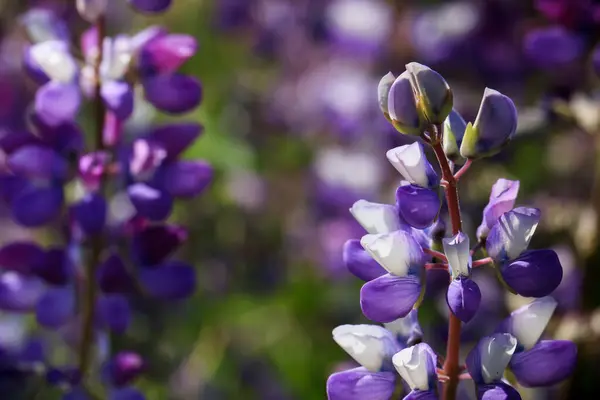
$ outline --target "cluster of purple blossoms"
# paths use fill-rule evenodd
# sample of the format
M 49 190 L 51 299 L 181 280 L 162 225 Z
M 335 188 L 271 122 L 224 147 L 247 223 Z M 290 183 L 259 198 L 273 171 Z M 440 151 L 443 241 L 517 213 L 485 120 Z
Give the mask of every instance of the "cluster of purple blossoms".
M 520 182 L 501 179 L 494 185 L 473 248 L 463 229 L 457 189 L 457 183 L 473 162 L 498 153 L 516 133 L 517 111 L 511 99 L 495 90 L 486 89 L 475 121 L 467 123 L 453 108 L 453 94 L 443 77 L 426 66 L 414 62 L 406 65 L 406 71 L 396 78 L 390 73 L 383 77 L 378 88 L 379 104 L 384 115 L 400 133 L 417 137 L 421 141 L 389 150 L 386 157 L 405 179 L 396 191 L 396 205 L 378 204 L 359 199 L 349 210 L 367 232 L 360 240 L 349 240 L 344 247 L 344 261 L 351 272 L 366 282 L 359 293 L 362 312 L 368 319 L 385 325 L 344 325 L 333 330 L 334 340 L 359 363 L 361 367 L 332 374 L 327 383 L 328 399 L 387 400 L 391 398 L 398 382 L 408 393 L 404 399 L 456 399 L 459 381 L 469 379 L 475 383 L 478 399 L 521 399 L 514 384 L 526 387 L 549 386 L 566 379 L 574 369 L 577 351 L 575 344 L 569 341 L 539 340 L 558 303 L 549 296 L 559 285 L 564 273 L 554 250 L 527 250 L 540 218 L 540 212 L 537 208 L 514 207 Z M 471 270 L 486 265 L 493 267 L 501 283 L 511 292 L 533 299 L 529 304 L 515 311 L 489 336 L 482 338 L 466 358 L 466 366 L 459 363 L 461 324 L 470 321 L 478 311 L 484 293 L 471 278 Z M 426 275 L 432 270 L 446 271 L 450 281 L 445 297 L 450 312 L 446 354 L 441 356 L 423 341 L 417 311 L 425 292 Z M 429 146 L 438 160 L 441 177 L 426 158 L 423 142 Z M 440 227 L 448 213 L 452 237 L 440 237 Z M 508 381 L 504 372 L 508 367 L 512 372 L 512 381 Z M 485 256 L 479 260 L 471 259 L 481 251 Z M 445 194 L 444 202 L 438 195 L 440 186 Z M 463 164 L 455 173 L 455 164 Z M 395 370 L 403 380 L 398 381 Z
M 202 127 L 194 122 L 177 122 L 151 127 L 135 134 L 131 140 L 125 134 L 136 104 L 145 100 L 158 110 L 175 116 L 195 109 L 201 102 L 201 85 L 195 78 L 182 74 L 177 71 L 198 50 L 195 38 L 186 35 L 172 34 L 159 27 L 151 27 L 135 35 L 107 36 L 105 17 L 108 5 L 106 0 L 77 1 L 79 14 L 93 26 L 82 35 L 80 51 L 73 51 L 66 23 L 46 10 L 24 19 L 32 41 L 25 53 L 24 65 L 31 78 L 40 84 L 29 118 L 30 130 L 9 132 L 0 139 L 0 147 L 5 155 L 0 172 L 0 190 L 15 222 L 27 228 L 57 227 L 59 245 L 42 246 L 32 241 L 17 241 L 0 248 L 0 310 L 8 315 L 35 315 L 37 327 L 30 337 L 1 348 L 2 365 L 25 373 L 42 374 L 48 383 L 64 390 L 64 399 L 74 400 L 98 398 L 97 385 L 89 385 L 90 380 L 102 381 L 105 393 L 101 398 L 124 400 L 143 399 L 144 395 L 131 385 L 143 370 L 145 362 L 139 354 L 127 350 L 109 354 L 108 334 L 124 335 L 131 321 L 133 312 L 132 298 L 148 298 L 164 301 L 180 301 L 192 295 L 196 289 L 195 267 L 170 257 L 186 239 L 186 228 L 167 222 L 175 199 L 189 199 L 201 195 L 212 179 L 212 168 L 204 160 L 182 160 L 182 153 L 201 135 Z M 83 102 L 89 102 L 95 110 L 95 129 L 92 143 L 87 145 L 77 119 Z M 169 7 L 170 0 L 130 0 L 131 5 L 143 12 L 160 12 Z M 70 355 L 58 363 L 54 360 L 52 347 L 44 340 L 49 334 L 58 335 Z

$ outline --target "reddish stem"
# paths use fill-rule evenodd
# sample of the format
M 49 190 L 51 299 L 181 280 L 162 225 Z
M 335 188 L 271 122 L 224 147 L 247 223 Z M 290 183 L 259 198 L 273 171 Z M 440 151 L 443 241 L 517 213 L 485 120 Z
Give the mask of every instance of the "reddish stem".
M 447 257 L 443 253 L 433 250 L 429 248 L 423 248 L 423 251 L 428 254 L 436 258 L 445 262 L 447 262 Z
M 460 370 L 459 365 L 460 338 L 461 332 L 461 321 L 450 311 L 446 357 L 443 370 L 448 379 L 444 385 L 444 389 L 443 400 L 456 400 L 456 392 L 459 381 Z M 455 235 L 462 230 L 462 224 L 457 186 L 457 180 L 453 174 L 440 142 L 443 133 L 441 125 L 436 127 L 438 140 L 432 143 L 431 145 L 439 163 L 442 173 L 442 180 L 447 181 L 444 187 L 453 234 Z
M 470 167 L 472 163 L 472 161 L 471 159 L 467 159 L 467 160 L 463 166 L 454 174 L 454 178 L 457 182 L 460 179 L 463 174 L 467 172 L 467 171 Z
M 448 271 L 448 266 L 447 264 L 439 263 L 426 263 L 425 266 L 426 270 L 439 270 Z
M 473 267 L 478 267 L 483 266 L 488 264 L 493 263 L 493 261 L 491 257 L 487 257 L 485 258 L 473 261 L 472 266 Z

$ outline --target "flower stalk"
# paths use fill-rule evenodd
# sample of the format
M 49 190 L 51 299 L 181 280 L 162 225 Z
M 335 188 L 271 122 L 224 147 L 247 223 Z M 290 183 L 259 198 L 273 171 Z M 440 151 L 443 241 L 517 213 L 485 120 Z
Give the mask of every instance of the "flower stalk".
M 91 247 L 89 257 L 89 263 L 85 269 L 85 277 L 83 287 L 83 292 L 81 297 L 83 301 L 82 309 L 80 350 L 79 353 L 79 370 L 83 379 L 89 369 L 92 359 L 94 336 L 94 319 L 96 298 L 97 294 L 96 269 L 101 260 L 101 256 L 104 245 L 103 234 L 98 234 L 91 238 Z M 97 31 L 97 47 L 98 55 L 94 65 L 94 74 L 95 78 L 94 95 L 95 119 L 96 127 L 94 139 L 94 150 L 99 151 L 104 150 L 104 127 L 106 110 L 101 95 L 101 83 L 100 68 L 103 57 L 103 42 L 106 35 L 106 24 L 104 14 L 97 19 L 95 26 Z M 103 172 L 100 182 L 100 189 L 101 194 L 105 194 L 106 190 L 106 174 Z
M 444 390 L 443 399 L 448 400 L 455 400 L 457 387 L 459 382 L 459 373 L 460 375 L 459 361 L 461 322 L 451 311 L 449 317 L 448 338 L 447 345 L 446 358 L 443 367 L 444 373 L 448 378 L 444 385 Z M 451 224 L 452 234 L 458 234 L 462 229 L 462 223 L 457 185 L 458 180 L 453 173 L 439 139 L 431 142 L 431 146 L 436 156 L 442 172 L 442 179 L 448 183 L 444 188 Z M 439 125 L 435 127 L 435 136 L 441 140 L 443 133 L 443 125 Z

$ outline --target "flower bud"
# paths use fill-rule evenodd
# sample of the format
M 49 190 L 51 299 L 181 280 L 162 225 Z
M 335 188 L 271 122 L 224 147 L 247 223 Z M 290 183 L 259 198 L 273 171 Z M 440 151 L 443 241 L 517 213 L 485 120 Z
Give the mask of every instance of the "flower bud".
M 419 111 L 430 124 L 442 124 L 448 116 L 452 109 L 453 105 L 453 94 L 448 84 L 440 74 L 426 66 L 415 62 L 412 62 L 406 65 L 407 72 L 410 74 L 410 79 L 416 99 L 417 107 Z
M 437 380 L 436 368 L 437 362 L 437 357 L 428 344 L 421 343 L 411 347 L 406 348 L 395 354 L 392 360 L 395 367 L 400 375 L 412 390 L 428 391 L 435 387 Z
M 456 162 L 464 161 L 461 156 L 459 148 L 461 146 L 467 124 L 459 113 L 453 109 L 445 120 L 444 125 L 442 145 L 446 155 L 451 161 Z
M 401 133 L 409 135 L 420 135 L 424 129 L 424 120 L 422 115 L 418 112 L 414 96 L 409 73 L 405 70 L 394 82 L 391 86 L 388 95 L 387 111 L 394 127 Z
M 428 188 L 433 188 L 439 184 L 439 179 L 435 171 L 427 159 L 423 149 L 422 143 L 415 142 L 414 143 L 397 147 L 387 151 L 386 156 L 390 162 L 405 179 L 412 184 Z
M 77 10 L 83 19 L 91 23 L 96 22 L 100 16 L 104 14 L 106 11 L 108 0 L 76 0 L 76 6 Z
M 388 101 L 390 90 L 396 78 L 391 72 L 389 72 L 382 77 L 379 83 L 378 88 L 378 98 L 379 106 L 384 115 L 388 121 L 392 122 L 388 110 Z
M 517 124 L 517 110 L 512 100 L 508 97 L 493 89 L 486 88 L 484 92 L 483 98 L 474 124 L 469 123 L 466 128 L 464 136 L 460 148 L 461 155 L 466 158 L 478 158 L 490 156 L 497 154 L 508 141 L 513 137 L 516 132 Z

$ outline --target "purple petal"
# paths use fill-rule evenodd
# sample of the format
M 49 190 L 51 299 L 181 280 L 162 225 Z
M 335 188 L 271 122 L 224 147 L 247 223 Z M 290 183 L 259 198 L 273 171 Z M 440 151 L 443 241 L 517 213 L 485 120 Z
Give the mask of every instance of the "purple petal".
M 98 268 L 97 275 L 98 284 L 101 290 L 105 293 L 130 293 L 134 288 L 134 282 L 123 261 L 118 255 L 113 253 L 108 256 Z
M 198 45 L 196 40 L 192 35 L 178 34 L 171 34 L 160 36 L 148 42 L 142 49 L 140 56 L 140 62 L 142 70 L 160 74 L 167 74 L 176 72 L 182 65 L 196 53 Z
M 524 50 L 527 56 L 538 66 L 542 68 L 553 68 L 567 64 L 574 61 L 581 56 L 584 49 L 584 42 L 578 34 L 567 30 L 558 26 L 536 29 L 531 30 L 524 38 Z
M 20 148 L 29 145 L 43 145 L 39 137 L 36 136 L 29 132 L 22 131 L 24 132 L 18 131 L 20 132 L 8 132 L 0 138 L 0 148 L 4 153 L 8 155 L 14 152 Z
M 63 194 L 62 187 L 58 186 L 44 187 L 39 188 L 31 186 L 22 191 L 19 195 L 14 198 L 11 205 L 13 217 L 17 223 L 26 227 L 35 227 L 43 225 L 49 222 L 55 218 L 60 214 L 63 202 Z
M 181 122 L 172 124 L 164 125 L 156 127 L 148 134 L 147 139 L 157 142 L 166 150 L 167 156 L 167 160 L 174 160 L 190 146 L 200 136 L 203 131 L 203 127 L 199 124 L 191 122 Z
M 501 382 L 495 382 L 497 383 L 486 385 L 481 385 L 477 386 L 477 396 L 478 400 L 521 400 L 521 396 L 517 390 L 511 386 L 505 383 Z
M 183 227 L 175 225 L 148 225 L 134 235 L 132 243 L 133 251 L 137 262 L 144 266 L 150 266 L 158 264 L 165 260 L 171 254 L 176 251 L 187 237 L 187 232 Z
M 142 183 L 137 183 L 128 187 L 127 189 L 130 200 L 136 209 L 139 215 L 154 221 L 159 221 L 168 217 L 171 212 L 173 205 L 173 200 L 170 195 L 165 192 Z
M 389 400 L 394 392 L 396 377 L 394 373 L 388 372 L 371 372 L 361 367 L 335 373 L 330 376 L 327 381 L 327 396 L 328 400 Z
M 32 179 L 53 179 L 64 180 L 68 172 L 68 166 L 66 160 L 50 148 L 36 145 L 28 145 L 18 149 L 9 156 L 7 160 L 8 167 L 16 174 Z
M 53 148 L 55 151 L 64 156 L 69 156 L 73 153 L 77 153 L 83 150 L 84 144 L 84 138 L 83 133 L 79 125 L 72 121 L 68 121 L 55 125 L 50 125 L 43 121 L 38 115 L 34 114 L 31 117 L 31 123 L 35 128 L 37 136 L 46 144 Z
M 517 258 L 522 252 L 526 250 L 540 220 L 540 210 L 535 208 L 518 207 L 502 215 L 496 224 L 494 224 L 490 231 L 486 241 L 486 248 L 489 255 L 496 261 L 500 263 Z
M 139 278 L 143 288 L 150 295 L 156 298 L 166 300 L 177 300 L 186 298 L 192 295 L 196 287 L 196 274 L 193 267 L 178 261 L 172 261 L 153 268 L 142 268 L 139 274 Z
M 105 372 L 110 383 L 118 387 L 128 385 L 136 379 L 144 369 L 144 360 L 139 354 L 129 351 L 121 351 L 114 356 L 105 366 Z
M 87 235 L 95 235 L 101 233 L 105 225 L 107 213 L 107 205 L 105 200 L 99 193 L 89 193 L 72 206 L 72 216 L 82 231 Z
M 139 11 L 149 13 L 156 13 L 164 11 L 172 4 L 172 0 L 126 0 Z
M 66 84 L 58 82 L 49 82 L 43 86 L 37 91 L 35 99 L 35 107 L 36 115 L 45 123 L 51 126 L 61 125 L 60 124 L 74 121 L 78 113 L 81 102 L 81 94 L 77 84 Z
M 421 293 L 421 285 L 419 279 L 413 276 L 403 277 L 398 277 L 387 274 L 366 283 L 361 288 L 360 296 L 361 308 L 365 316 L 370 319 L 377 322 L 390 322 L 408 315 L 415 305 Z
M 40 280 L 34 277 L 29 277 L 10 271 L 0 274 L 0 309 L 8 311 L 30 311 L 34 309 L 38 301 L 44 290 L 44 285 Z
M 37 322 L 42 326 L 49 328 L 58 328 L 66 324 L 75 314 L 75 296 L 73 287 L 66 286 L 64 287 L 50 288 L 42 295 L 37 304 L 36 311 Z
M 343 260 L 348 270 L 360 279 L 366 281 L 370 281 L 381 276 L 386 274 L 386 270 L 381 267 L 369 254 L 362 246 L 359 240 L 351 239 L 344 244 L 343 251 Z
M 490 196 L 489 202 L 484 209 L 483 214 L 483 219 L 481 224 L 477 231 L 477 235 L 479 239 L 487 237 L 490 229 L 503 214 L 510 211 L 514 206 L 518 194 L 520 183 L 519 181 L 512 181 L 501 178 L 493 185 Z
M 69 391 L 62 396 L 61 400 L 91 400 L 85 390 L 79 387 L 74 387 Z
M 434 221 L 440 210 L 440 200 L 436 192 L 430 189 L 422 188 L 415 185 L 405 185 L 398 188 L 396 194 L 396 202 L 401 217 L 410 225 L 419 229 L 423 229 L 431 225 Z
M 102 84 L 101 91 L 101 96 L 108 110 L 109 110 L 120 120 L 125 120 L 130 117 L 133 112 L 134 104 L 134 98 L 133 89 L 127 82 L 117 81 L 109 81 Z
M 36 266 L 43 260 L 44 254 L 43 250 L 36 244 L 32 242 L 21 241 L 10 243 L 0 248 L 0 269 L 7 271 L 13 271 L 25 274 L 31 274 Z
M 557 255 L 554 250 L 544 249 L 526 251 L 516 259 L 502 266 L 500 271 L 505 282 L 517 293 L 526 297 L 543 297 L 548 295 L 554 291 L 559 285 L 563 276 L 563 270 Z
M 467 368 L 470 374 L 472 379 L 477 385 L 502 381 L 501 380 L 510 360 L 516 349 L 518 341 L 515 337 L 507 333 L 496 333 L 493 335 L 482 338 L 467 356 L 466 361 Z
M 66 285 L 73 275 L 75 269 L 65 249 L 61 248 L 52 248 L 45 252 L 41 261 L 34 268 L 34 273 L 48 284 L 55 285 Z
M 202 89 L 199 81 L 195 78 L 190 76 L 179 74 L 172 74 L 170 75 L 160 75 L 145 79 L 143 84 L 145 91 L 146 99 L 159 110 L 173 114 L 182 114 L 193 110 L 200 104 L 202 97 Z
M 97 309 L 99 321 L 113 332 L 121 334 L 124 333 L 129 325 L 131 318 L 131 311 L 129 303 L 126 297 L 118 294 L 114 294 L 112 295 L 105 295 L 99 298 L 97 304 Z
M 452 280 L 451 284 L 449 285 L 446 298 L 448 306 L 454 315 L 459 318 L 462 322 L 469 322 L 475 315 L 479 307 L 481 300 L 481 293 L 479 287 L 473 280 L 463 277 Z
M 0 173 L 0 196 L 5 202 L 9 204 L 24 191 L 30 187 L 30 184 L 28 180 L 22 177 L 13 175 L 14 174 L 8 173 Z
M 510 363 L 510 367 L 520 384 L 526 387 L 550 386 L 562 381 L 572 374 L 575 368 L 577 357 L 577 347 L 573 342 L 564 340 L 545 340 L 541 341 L 529 350 L 514 354 Z
M 212 180 L 213 171 L 211 165 L 203 161 L 177 161 L 160 168 L 157 172 L 156 179 L 157 185 L 165 189 L 171 196 L 178 197 L 185 197 L 190 198 L 198 195 L 206 189 Z

